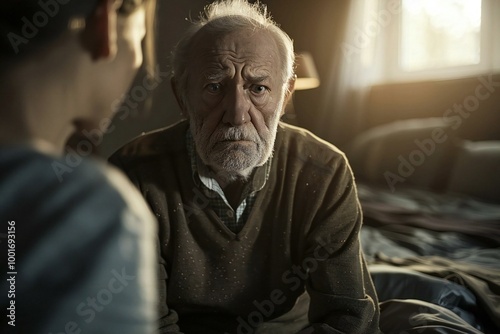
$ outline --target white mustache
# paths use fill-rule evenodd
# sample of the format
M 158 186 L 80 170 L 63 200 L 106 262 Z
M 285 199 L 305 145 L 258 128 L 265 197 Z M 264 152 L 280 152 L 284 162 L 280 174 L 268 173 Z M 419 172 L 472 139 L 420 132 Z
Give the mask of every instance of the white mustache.
M 226 127 L 228 128 L 221 128 L 217 129 L 213 136 L 216 141 L 233 141 L 245 140 L 257 142 L 260 141 L 260 138 L 256 132 L 248 128 Z

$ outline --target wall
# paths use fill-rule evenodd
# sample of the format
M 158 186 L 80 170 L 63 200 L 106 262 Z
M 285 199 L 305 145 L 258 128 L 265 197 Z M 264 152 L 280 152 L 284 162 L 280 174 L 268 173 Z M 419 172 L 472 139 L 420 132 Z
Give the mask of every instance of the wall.
M 343 39 L 343 29 L 346 19 L 349 5 L 349 1 L 316 0 L 312 1 L 266 0 L 267 5 L 275 20 L 281 27 L 293 39 L 296 52 L 307 51 L 311 53 L 315 62 L 321 82 L 320 87 L 310 90 L 296 91 L 294 95 L 294 108 L 297 115 L 297 124 L 315 132 L 316 119 L 323 102 L 323 97 L 329 94 L 329 88 L 328 79 L 338 56 L 338 47 Z

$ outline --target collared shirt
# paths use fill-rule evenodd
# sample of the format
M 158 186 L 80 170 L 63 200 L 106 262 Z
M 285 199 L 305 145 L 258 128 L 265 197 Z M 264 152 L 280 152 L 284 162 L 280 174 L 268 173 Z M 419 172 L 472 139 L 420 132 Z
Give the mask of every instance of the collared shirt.
M 224 224 L 234 233 L 239 233 L 244 225 L 253 207 L 257 192 L 261 190 L 265 185 L 269 175 L 272 157 L 269 158 L 264 165 L 256 168 L 245 186 L 241 197 L 241 201 L 235 211 L 231 206 L 217 180 L 209 176 L 207 169 L 199 157 L 196 151 L 194 141 L 189 129 L 186 133 L 186 144 L 191 163 L 193 179 L 195 183 L 203 192 L 206 195 L 211 207 Z

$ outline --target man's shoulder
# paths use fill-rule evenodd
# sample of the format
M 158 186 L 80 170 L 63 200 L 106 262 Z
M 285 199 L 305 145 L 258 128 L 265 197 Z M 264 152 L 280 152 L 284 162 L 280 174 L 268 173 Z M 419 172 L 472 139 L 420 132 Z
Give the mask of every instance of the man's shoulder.
M 68 164 L 67 157 L 58 157 L 45 154 L 29 148 L 14 148 L 3 150 L 0 161 L 0 193 L 9 194 L 0 208 L 0 214 L 9 213 L 11 217 L 25 217 L 20 220 L 33 221 L 35 214 L 29 210 L 32 206 L 44 207 L 38 214 L 45 216 L 63 216 L 73 221 L 77 221 L 82 217 L 87 217 L 86 221 L 94 221 L 103 220 L 111 215 L 121 216 L 125 210 L 137 217 L 145 217 L 150 219 L 146 204 L 137 204 L 137 200 L 141 196 L 121 172 L 102 161 L 91 158 L 82 159 L 77 163 L 71 159 L 72 164 Z M 106 208 L 106 215 L 100 215 L 102 207 Z M 119 222 L 115 218 L 109 222 Z M 38 217 L 41 222 L 43 217 Z
M 80 300 L 95 292 L 95 286 L 109 279 L 110 272 L 115 269 L 120 272 L 126 268 L 127 272 L 136 275 L 144 275 L 137 269 L 154 256 L 153 246 L 156 233 L 156 221 L 138 192 L 119 170 L 109 167 L 104 161 L 91 158 L 85 158 L 69 165 L 65 157 L 54 156 L 30 147 L 10 147 L 0 149 L 0 217 L 7 218 L 14 223 L 23 267 L 30 276 L 30 280 L 23 280 L 21 290 L 32 291 L 36 300 L 44 300 L 43 305 L 39 303 L 22 304 L 25 311 L 19 314 L 20 319 L 29 320 L 21 322 L 22 333 L 32 333 L 31 327 L 60 328 L 70 312 L 75 300 Z M 40 317 L 44 308 L 52 308 L 59 319 L 48 316 Z M 36 283 L 49 278 L 51 284 L 45 289 L 36 289 Z M 53 164 L 72 170 L 66 174 L 57 174 Z M 93 326 L 98 333 L 106 325 L 96 321 Z M 147 276 L 152 274 L 153 263 L 146 263 Z M 33 294 L 20 294 L 21 304 Z M 7 257 L 1 258 L 0 267 L 6 267 Z M 120 298 L 131 298 L 132 293 L 125 293 Z M 118 301 L 112 311 L 116 312 L 121 305 Z M 62 287 L 65 292 L 63 299 L 58 292 Z M 133 298 L 134 302 L 143 304 L 141 299 Z M 86 274 L 82 278 L 82 268 Z
M 278 129 L 276 153 L 288 158 L 293 158 L 305 162 L 311 163 L 318 167 L 330 168 L 340 164 L 346 164 L 347 162 L 345 154 L 333 144 L 322 139 L 310 131 L 306 129 L 280 122 Z
M 190 124 L 185 120 L 184 120 L 169 126 L 145 133 L 133 139 L 112 154 L 109 160 L 113 163 L 120 161 L 123 162 L 128 162 L 145 159 L 154 158 L 158 156 L 163 156 L 177 152 L 183 151 L 186 149 L 185 144 L 185 136 Z

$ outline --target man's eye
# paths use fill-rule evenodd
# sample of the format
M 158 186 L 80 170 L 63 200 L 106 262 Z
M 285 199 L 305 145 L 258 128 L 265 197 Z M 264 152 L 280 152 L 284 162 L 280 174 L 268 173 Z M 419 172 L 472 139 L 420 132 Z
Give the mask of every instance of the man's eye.
M 211 83 L 206 86 L 206 87 L 208 91 L 212 93 L 216 93 L 220 91 L 222 87 L 220 83 Z
M 260 94 L 261 94 L 267 91 L 267 87 L 262 85 L 253 85 L 251 89 L 253 93 Z

